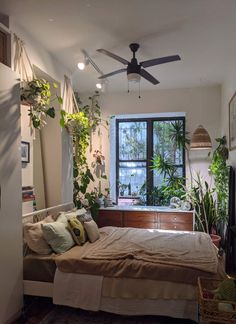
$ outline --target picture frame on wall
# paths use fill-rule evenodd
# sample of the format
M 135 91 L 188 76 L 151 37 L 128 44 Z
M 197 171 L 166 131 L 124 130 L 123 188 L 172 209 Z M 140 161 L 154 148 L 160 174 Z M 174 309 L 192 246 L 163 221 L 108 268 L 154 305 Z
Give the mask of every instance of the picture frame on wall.
M 30 161 L 30 143 L 25 141 L 21 141 L 21 162 L 25 163 L 29 163 Z
M 229 149 L 231 150 L 236 149 L 236 91 L 229 102 Z

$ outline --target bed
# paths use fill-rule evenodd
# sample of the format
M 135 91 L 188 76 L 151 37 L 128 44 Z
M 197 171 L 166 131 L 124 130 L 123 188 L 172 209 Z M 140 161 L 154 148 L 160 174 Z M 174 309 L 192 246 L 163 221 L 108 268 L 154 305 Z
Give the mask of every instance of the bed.
M 93 243 L 86 242 L 83 246 L 75 246 L 63 254 L 46 256 L 27 255 L 24 261 L 24 294 L 52 297 L 55 304 L 81 308 L 96 311 L 101 310 L 126 315 L 160 315 L 197 320 L 197 298 L 196 294 L 197 276 L 220 277 L 225 275 L 217 255 L 217 250 L 212 243 L 208 235 L 204 233 L 168 231 L 163 230 L 107 227 L 100 228 L 100 239 Z M 26 269 L 28 264 L 28 269 L 38 269 L 31 271 Z

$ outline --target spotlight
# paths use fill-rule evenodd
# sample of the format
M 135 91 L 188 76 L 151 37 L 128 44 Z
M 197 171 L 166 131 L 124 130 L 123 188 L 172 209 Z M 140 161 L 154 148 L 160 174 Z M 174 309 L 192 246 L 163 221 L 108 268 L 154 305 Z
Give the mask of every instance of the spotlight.
M 84 70 L 85 66 L 85 63 L 83 62 L 79 62 L 78 65 L 77 65 L 80 70 Z
M 97 83 L 96 86 L 98 89 L 102 89 L 102 84 L 101 83 Z

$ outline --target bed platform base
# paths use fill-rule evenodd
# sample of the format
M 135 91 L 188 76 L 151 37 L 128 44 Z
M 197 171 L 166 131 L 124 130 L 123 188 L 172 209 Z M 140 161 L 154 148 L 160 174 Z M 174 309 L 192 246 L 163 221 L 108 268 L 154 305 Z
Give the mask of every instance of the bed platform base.
M 24 296 L 25 295 L 35 296 L 46 297 L 53 297 L 53 283 L 47 282 L 34 281 L 24 280 L 23 285 Z

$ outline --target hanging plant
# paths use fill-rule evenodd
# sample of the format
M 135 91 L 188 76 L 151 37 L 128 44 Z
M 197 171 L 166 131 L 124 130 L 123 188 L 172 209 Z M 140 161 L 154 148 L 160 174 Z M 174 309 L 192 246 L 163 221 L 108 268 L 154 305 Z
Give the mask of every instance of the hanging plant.
M 66 128 L 72 137 L 73 141 L 73 173 L 74 181 L 73 200 L 76 207 L 79 208 L 84 207 L 90 210 L 95 219 L 100 205 L 97 198 L 101 197 L 101 179 L 106 179 L 104 172 L 92 172 L 89 167 L 86 154 L 91 144 L 91 135 L 102 123 L 100 108 L 97 101 L 97 93 L 90 98 L 91 105 L 83 106 L 77 95 L 76 98 L 80 111 L 72 114 L 66 112 L 62 110 L 61 113 L 60 125 Z M 99 150 L 95 150 L 93 156 L 95 160 L 91 167 L 96 171 L 97 166 L 101 166 L 105 158 Z M 96 177 L 98 181 L 98 188 L 91 189 L 91 183 L 95 181 Z
M 21 101 L 22 103 L 30 106 L 29 110 L 29 114 L 32 124 L 34 128 L 38 129 L 46 124 L 46 118 L 48 117 L 55 118 L 55 108 L 51 105 L 52 101 L 57 100 L 59 104 L 62 104 L 62 98 L 56 94 L 56 96 L 52 98 L 51 91 L 51 87 L 49 82 L 44 79 L 33 79 L 32 81 L 24 82 L 21 88 Z M 53 88 L 58 88 L 58 85 L 56 83 L 52 83 Z

